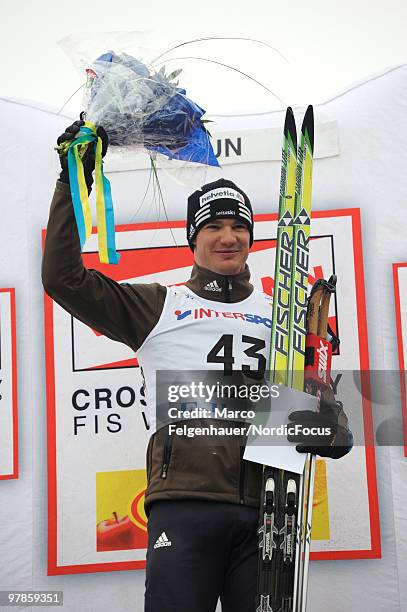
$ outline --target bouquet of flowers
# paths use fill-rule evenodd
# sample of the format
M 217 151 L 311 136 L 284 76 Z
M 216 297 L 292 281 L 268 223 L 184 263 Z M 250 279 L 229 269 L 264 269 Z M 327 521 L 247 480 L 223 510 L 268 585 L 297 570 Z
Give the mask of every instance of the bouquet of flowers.
M 206 121 L 202 118 L 205 112 L 200 106 L 188 98 L 184 89 L 179 88 L 176 80 L 182 70 L 176 70 L 167 75 L 164 66 L 158 71 L 151 70 L 141 61 L 125 53 L 117 54 L 113 51 L 109 51 L 99 57 L 87 71 L 86 100 L 86 117 L 95 124 L 103 126 L 109 137 L 109 143 L 114 146 L 144 149 L 150 152 L 158 152 L 169 158 L 215 166 L 219 166 L 210 141 L 210 136 L 205 126 Z
M 101 263 L 118 263 L 120 255 L 116 252 L 113 207 L 109 181 L 103 174 L 102 144 L 96 126 L 102 126 L 108 135 L 110 145 L 118 147 L 144 150 L 149 153 L 153 170 L 158 181 L 152 154 L 159 153 L 173 159 L 215 166 L 219 165 L 213 150 L 203 116 L 205 111 L 186 96 L 186 91 L 180 88 L 175 80 L 181 71 L 177 70 L 167 75 L 163 66 L 158 72 L 151 71 L 144 63 L 125 53 L 118 54 L 110 51 L 102 55 L 88 68 L 85 99 L 85 112 L 86 120 L 75 140 L 59 144 L 59 155 L 67 155 L 72 200 L 82 248 L 92 230 L 92 221 L 82 161 L 82 157 L 91 147 L 95 157 L 96 204 L 98 233 L 99 255 Z

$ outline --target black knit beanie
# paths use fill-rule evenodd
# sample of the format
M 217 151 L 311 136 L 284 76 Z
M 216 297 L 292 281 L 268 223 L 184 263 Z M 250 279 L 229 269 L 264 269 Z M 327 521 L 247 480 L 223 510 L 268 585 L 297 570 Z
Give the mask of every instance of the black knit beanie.
M 233 218 L 237 217 L 247 225 L 250 235 L 250 247 L 253 243 L 253 214 L 251 204 L 247 195 L 234 182 L 222 178 L 216 181 L 203 185 L 201 189 L 196 191 L 188 197 L 187 218 L 187 239 L 190 247 L 193 251 L 193 240 L 196 236 L 198 232 L 206 223 L 215 219 L 224 218 Z

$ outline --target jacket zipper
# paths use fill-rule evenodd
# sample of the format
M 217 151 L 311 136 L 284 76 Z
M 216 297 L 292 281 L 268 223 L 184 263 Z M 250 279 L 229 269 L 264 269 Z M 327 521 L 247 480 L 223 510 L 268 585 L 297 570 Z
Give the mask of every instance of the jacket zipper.
M 148 464 L 147 481 L 150 482 L 152 469 L 153 448 L 154 440 L 154 436 L 152 436 L 150 442 L 150 447 L 149 451 Z
M 240 471 L 239 486 L 239 490 L 240 504 L 244 504 L 245 503 L 244 494 L 244 488 L 245 466 L 245 462 L 243 458 L 245 448 L 244 444 L 241 448 L 240 455 Z
M 226 279 L 226 293 L 225 291 L 226 297 L 226 302 L 230 303 L 231 301 L 232 285 L 232 281 L 228 276 Z
M 171 457 L 172 449 L 173 438 L 168 431 L 166 438 L 164 446 L 163 461 L 161 476 L 162 479 L 166 479 L 167 477 L 168 470 Z

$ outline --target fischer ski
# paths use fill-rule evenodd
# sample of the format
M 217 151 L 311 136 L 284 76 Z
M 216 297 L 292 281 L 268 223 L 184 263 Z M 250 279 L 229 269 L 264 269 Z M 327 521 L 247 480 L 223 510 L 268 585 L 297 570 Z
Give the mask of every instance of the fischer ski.
M 287 109 L 284 127 L 274 283 L 272 317 L 270 364 L 270 378 L 273 383 L 279 383 L 300 390 L 304 390 L 304 369 L 307 305 L 308 265 L 309 255 L 308 250 L 310 226 L 314 131 L 313 107 L 309 106 L 304 117 L 298 151 L 295 119 L 291 107 Z M 298 584 L 302 582 L 302 534 L 303 476 L 264 465 L 259 527 L 258 591 L 256 601 L 256 612 L 296 612 L 303 595 L 299 595 Z M 266 512 L 264 506 L 267 483 L 271 477 L 274 484 L 274 501 L 273 524 L 279 537 L 279 544 L 273 547 L 271 556 L 265 554 L 267 542 L 264 538 L 264 524 Z
M 273 382 L 287 385 L 288 381 L 289 347 L 290 321 L 290 302 L 293 252 L 292 248 L 293 242 L 293 222 L 295 210 L 296 177 L 297 167 L 297 140 L 295 120 L 290 106 L 286 113 L 283 141 L 280 187 L 278 222 L 273 299 L 271 341 L 270 364 L 270 376 Z
M 275 538 L 278 531 L 275 525 L 276 501 L 275 481 L 274 474 L 275 470 L 266 467 L 264 471 L 264 492 L 262 501 L 261 516 L 262 523 L 259 528 L 258 532 L 259 536 L 259 547 L 261 551 L 259 558 L 259 585 L 261 592 L 257 609 L 258 612 L 273 612 L 270 604 L 268 595 L 276 578 L 272 571 L 276 564 L 272 564 L 277 546 Z

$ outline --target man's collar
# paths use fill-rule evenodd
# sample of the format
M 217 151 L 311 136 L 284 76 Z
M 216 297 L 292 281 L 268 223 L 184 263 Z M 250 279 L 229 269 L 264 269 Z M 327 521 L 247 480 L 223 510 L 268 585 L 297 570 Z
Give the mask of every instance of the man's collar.
M 235 275 L 223 275 L 202 267 L 195 263 L 192 270 L 190 279 L 185 285 L 200 297 L 214 301 L 223 302 L 238 302 L 247 298 L 253 292 L 253 285 L 249 282 L 250 276 L 250 271 L 246 263 L 243 271 Z

